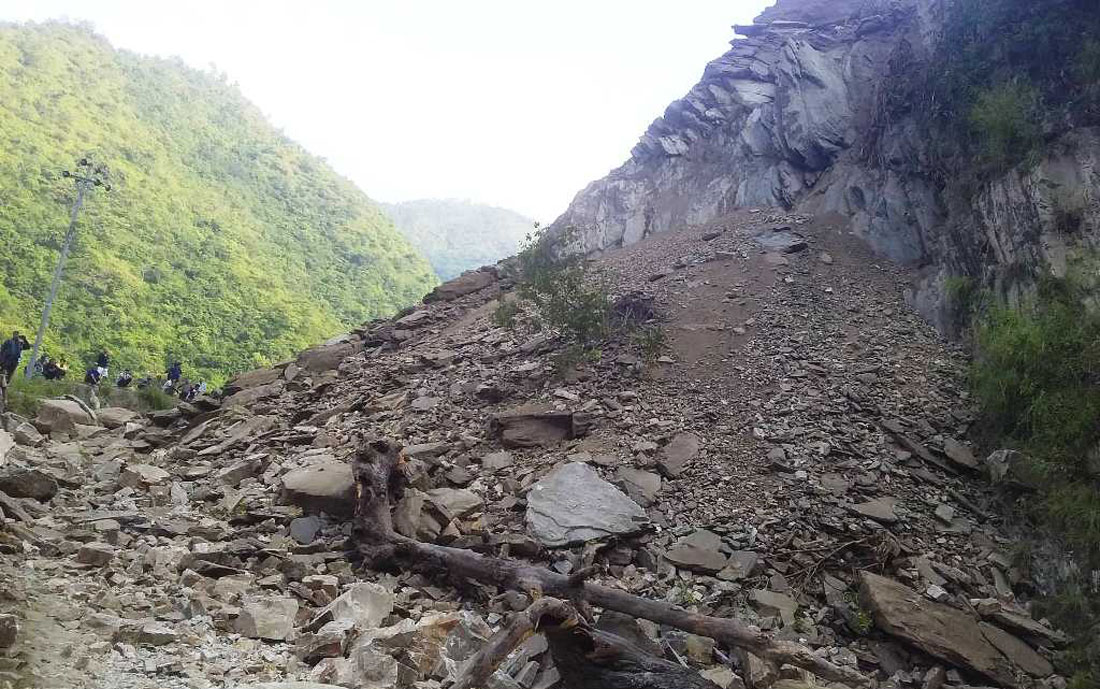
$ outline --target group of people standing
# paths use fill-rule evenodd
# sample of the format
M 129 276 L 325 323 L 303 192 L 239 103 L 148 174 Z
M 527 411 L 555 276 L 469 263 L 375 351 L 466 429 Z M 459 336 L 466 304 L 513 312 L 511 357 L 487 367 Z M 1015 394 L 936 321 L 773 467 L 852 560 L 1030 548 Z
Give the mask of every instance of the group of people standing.
M 176 360 L 165 370 L 165 378 L 162 382 L 150 374 L 136 380 L 129 369 L 124 369 L 115 380 L 116 387 L 127 388 L 132 385 L 141 390 L 159 384 L 163 391 L 187 401 L 207 392 L 207 385 L 205 381 L 192 382 L 182 376 L 182 363 Z M 0 386 L 6 387 L 18 369 L 23 352 L 31 347 L 26 337 L 16 330 L 12 337 L 0 344 Z M 84 383 L 98 387 L 104 380 L 108 380 L 110 361 L 110 352 L 104 348 L 98 355 L 94 364 L 85 371 Z M 61 380 L 68 374 L 68 366 L 64 360 L 59 361 L 51 357 L 42 356 L 35 364 L 35 373 L 40 374 L 48 380 Z
M 126 388 L 132 385 L 139 389 L 144 389 L 159 383 L 162 391 L 177 396 L 181 399 L 188 401 L 207 391 L 207 385 L 204 380 L 193 383 L 187 379 L 182 377 L 182 362 L 175 361 L 165 371 L 165 380 L 161 383 L 151 374 L 147 374 L 136 381 L 130 369 L 124 369 L 119 375 L 115 382 L 116 387 Z M 98 385 L 109 376 L 110 352 L 105 349 L 100 352 L 94 365 L 86 371 L 85 383 L 92 385 Z

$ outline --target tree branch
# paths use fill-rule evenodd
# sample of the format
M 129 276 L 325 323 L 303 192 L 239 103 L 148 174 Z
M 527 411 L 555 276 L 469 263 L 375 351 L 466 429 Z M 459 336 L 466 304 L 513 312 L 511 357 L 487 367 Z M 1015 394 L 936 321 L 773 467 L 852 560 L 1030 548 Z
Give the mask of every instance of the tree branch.
M 390 500 L 400 496 L 402 486 L 400 446 L 388 440 L 371 440 L 357 454 L 353 467 L 358 486 L 357 525 L 361 542 L 360 551 L 377 568 L 417 569 L 444 573 L 531 594 L 586 602 L 591 605 L 664 624 L 695 634 L 712 638 L 729 647 L 741 648 L 778 664 L 790 664 L 807 670 L 822 678 L 859 687 L 869 685 L 868 679 L 856 670 L 835 665 L 801 644 L 773 639 L 766 633 L 737 619 L 709 617 L 673 607 L 668 603 L 646 599 L 615 589 L 586 582 L 514 560 L 484 556 L 469 550 L 424 543 L 393 532 L 390 516 Z

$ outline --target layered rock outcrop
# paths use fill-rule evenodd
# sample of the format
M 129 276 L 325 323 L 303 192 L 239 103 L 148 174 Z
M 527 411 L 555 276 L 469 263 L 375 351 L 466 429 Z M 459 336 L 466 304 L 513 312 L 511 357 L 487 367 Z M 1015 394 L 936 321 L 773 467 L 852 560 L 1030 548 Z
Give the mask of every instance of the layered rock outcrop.
M 738 207 L 794 207 L 814 213 L 839 212 L 851 218 L 853 229 L 880 254 L 897 261 L 927 267 L 910 298 L 915 306 L 942 329 L 950 326 L 950 309 L 945 306 L 943 280 L 950 275 L 970 276 L 1010 297 L 1027 291 L 1039 273 L 1065 274 L 1067 260 L 1081 247 L 1091 247 L 1100 227 L 1100 205 L 1096 198 L 1100 133 L 1083 127 L 1052 138 L 1043 149 L 1042 162 L 983 183 L 964 204 L 951 194 L 953 183 L 932 163 L 934 141 L 921 117 L 921 99 L 928 96 L 918 85 L 934 67 L 948 3 L 943 0 L 781 0 L 749 26 L 734 27 L 744 37 L 731 42 L 731 49 L 706 67 L 702 80 L 649 127 L 624 165 L 582 190 L 550 230 L 587 254 L 634 243 L 652 234 L 711 221 Z

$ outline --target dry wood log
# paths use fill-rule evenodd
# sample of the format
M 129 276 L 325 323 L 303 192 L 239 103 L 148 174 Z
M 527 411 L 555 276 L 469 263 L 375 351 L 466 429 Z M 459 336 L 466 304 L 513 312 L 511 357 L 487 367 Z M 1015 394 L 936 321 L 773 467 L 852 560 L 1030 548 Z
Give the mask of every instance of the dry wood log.
M 657 657 L 636 645 L 626 637 L 591 627 L 567 602 L 552 598 L 541 598 L 522 612 L 517 614 L 467 663 L 463 672 L 450 689 L 479 689 L 485 687 L 489 678 L 498 666 L 520 643 L 537 630 L 545 634 L 554 660 L 566 686 L 575 689 L 716 689 L 717 685 L 705 679 L 696 671 Z
M 695 634 L 712 638 L 721 644 L 742 649 L 780 665 L 789 664 L 805 669 L 824 679 L 859 687 L 869 685 L 868 679 L 856 670 L 835 665 L 801 644 L 773 639 L 766 633 L 737 619 L 711 617 L 676 608 L 668 603 L 646 599 L 615 589 L 589 583 L 515 560 L 484 556 L 469 550 L 425 543 L 398 534 L 392 529 L 391 504 L 399 499 L 404 487 L 401 446 L 386 439 L 375 439 L 365 443 L 355 457 L 353 468 L 357 486 L 356 522 L 360 551 L 371 566 L 381 569 L 393 568 L 445 575 L 529 593 L 536 597 L 547 596 L 575 601 L 668 625 Z

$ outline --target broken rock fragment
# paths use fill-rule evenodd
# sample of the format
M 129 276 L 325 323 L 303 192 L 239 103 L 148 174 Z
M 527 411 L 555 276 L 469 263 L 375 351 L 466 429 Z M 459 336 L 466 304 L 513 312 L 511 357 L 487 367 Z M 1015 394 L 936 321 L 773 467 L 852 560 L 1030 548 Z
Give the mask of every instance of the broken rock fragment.
M 721 552 L 723 544 L 721 537 L 710 531 L 703 529 L 699 529 L 679 540 L 666 554 L 666 558 L 675 565 L 686 569 L 708 573 L 716 573 L 725 568 L 728 563 L 728 556 Z
M 43 433 L 59 432 L 64 433 L 74 433 L 77 424 L 84 425 L 95 425 L 96 419 L 81 405 L 74 401 L 66 399 L 54 399 L 42 401 L 35 419 L 35 426 Z
M 974 619 L 960 610 L 929 600 L 919 593 L 892 579 L 865 572 L 861 576 L 861 602 L 872 614 L 875 623 L 880 629 L 913 645 L 932 656 L 956 666 L 974 671 L 1004 686 L 1013 686 L 1014 680 L 1010 663 L 985 637 Z
M 37 469 L 21 469 L 13 467 L 0 472 L 0 490 L 13 498 L 32 498 L 41 502 L 49 501 L 58 491 L 58 484 L 56 480 L 44 472 Z
M 550 410 L 538 408 L 522 408 L 494 416 L 492 420 L 492 428 L 500 436 L 502 444 L 507 448 L 544 447 L 583 435 L 587 429 L 587 425 L 581 415 L 567 411 Z
M 286 640 L 293 633 L 295 620 L 298 610 L 298 602 L 290 598 L 272 597 L 251 601 L 244 605 L 236 622 L 236 630 L 245 637 L 277 641 Z
M 680 476 L 689 462 L 695 459 L 698 455 L 700 447 L 700 439 L 692 433 L 681 433 L 674 437 L 670 443 L 663 448 L 658 464 L 660 469 L 667 477 L 674 478 Z
M 545 546 L 556 547 L 617 535 L 636 533 L 648 525 L 648 519 L 640 506 L 611 484 L 601 478 L 595 470 L 583 463 L 574 462 L 560 466 L 534 485 L 529 492 L 526 520 L 530 533 Z

